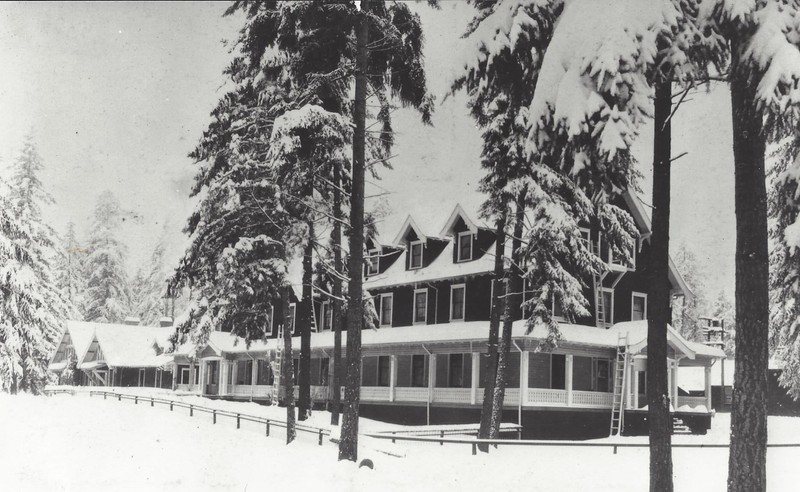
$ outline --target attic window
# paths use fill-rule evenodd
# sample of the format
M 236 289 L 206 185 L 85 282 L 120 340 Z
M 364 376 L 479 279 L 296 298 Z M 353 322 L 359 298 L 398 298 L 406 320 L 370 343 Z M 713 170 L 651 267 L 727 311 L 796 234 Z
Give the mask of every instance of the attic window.
M 370 249 L 368 255 L 366 269 L 366 275 L 367 277 L 378 274 L 379 272 L 380 249 Z
M 465 232 L 460 232 L 457 237 L 457 261 L 459 262 L 472 260 L 472 234 L 469 230 Z
M 423 241 L 412 241 L 409 246 L 409 254 L 410 260 L 409 265 L 409 269 L 417 269 L 422 267 L 423 263 Z

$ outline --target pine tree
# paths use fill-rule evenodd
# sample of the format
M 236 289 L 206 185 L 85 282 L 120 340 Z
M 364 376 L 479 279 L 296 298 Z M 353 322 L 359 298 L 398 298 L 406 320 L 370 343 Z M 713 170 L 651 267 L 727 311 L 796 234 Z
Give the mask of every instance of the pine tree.
M 116 237 L 120 227 L 122 211 L 118 199 L 109 191 L 104 191 L 98 198 L 95 208 L 92 226 L 87 244 L 87 255 L 85 263 L 86 278 L 85 319 L 89 321 L 112 323 L 122 322 L 129 312 L 130 297 L 127 274 L 125 268 L 127 249 Z
M 76 235 L 74 222 L 68 222 L 67 231 L 57 251 L 57 257 L 55 262 L 56 284 L 67 304 L 73 307 L 70 318 L 80 319 L 83 317 L 85 288 L 84 265 L 86 254 Z
M 676 268 L 692 292 L 693 296 L 684 296 L 680 303 L 673 303 L 672 326 L 687 340 L 703 342 L 703 328 L 699 321 L 700 316 L 713 316 L 709 302 L 705 278 L 707 274 L 706 268 L 698 259 L 696 254 L 691 250 L 687 244 L 682 243 L 674 256 Z
M 148 263 L 137 271 L 131 286 L 131 314 L 139 318 L 142 325 L 149 326 L 156 326 L 164 313 L 165 299 L 167 288 L 167 281 L 168 275 L 165 260 L 165 247 L 163 237 L 155 246 Z
M 52 197 L 46 192 L 37 174 L 44 168 L 31 136 L 27 136 L 21 154 L 15 162 L 8 197 L 0 198 L 0 238 L 0 262 L 3 266 L 0 272 L 0 350 L 0 381 L 4 389 L 12 393 L 19 391 L 40 392 L 47 380 L 47 364 L 62 325 L 70 310 L 54 280 L 51 263 L 55 256 L 54 231 L 42 221 L 41 206 L 53 203 Z

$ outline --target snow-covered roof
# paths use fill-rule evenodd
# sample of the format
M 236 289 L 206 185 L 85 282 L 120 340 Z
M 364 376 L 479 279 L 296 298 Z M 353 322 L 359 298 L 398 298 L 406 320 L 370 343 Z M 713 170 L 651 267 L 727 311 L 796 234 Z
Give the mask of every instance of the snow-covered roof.
M 421 282 L 429 282 L 442 279 L 475 275 L 493 272 L 494 265 L 494 255 L 489 253 L 494 252 L 494 241 L 487 247 L 486 252 L 478 260 L 456 263 L 452 262 L 454 243 L 449 241 L 436 259 L 424 268 L 405 270 L 407 250 L 403 250 L 393 264 L 382 273 L 377 275 L 371 276 L 364 281 L 364 289 L 374 289 L 397 285 L 403 285 Z M 510 256 L 510 243 L 506 247 L 506 254 Z
M 65 343 L 67 335 L 69 336 L 77 358 L 80 361 L 84 356 L 91 343 L 94 332 L 94 328 L 74 321 L 67 321 L 65 329 L 60 341 L 50 360 L 51 364 L 62 345 Z
M 423 241 L 427 239 L 428 235 L 418 226 L 412 216 L 409 214 L 405 221 L 399 230 L 399 231 L 392 242 L 392 246 L 399 246 L 403 245 L 406 236 L 409 229 L 413 230 L 416 235 L 418 239 Z
M 453 236 L 453 229 L 458 219 L 461 218 L 472 233 L 477 233 L 478 229 L 478 225 L 474 222 L 464 210 L 460 204 L 456 204 L 455 208 L 447 220 L 440 233 L 441 237 Z
M 156 354 L 155 344 L 163 350 L 169 345 L 168 337 L 174 332 L 174 327 L 157 327 L 70 321 L 68 325 L 70 329 L 77 328 L 83 330 L 91 330 L 93 335 L 83 354 L 79 354 L 80 368 L 84 368 L 83 364 L 91 361 L 86 361 L 87 351 L 93 341 L 98 343 L 103 355 L 103 360 L 109 367 L 158 367 L 172 359 L 172 355 Z

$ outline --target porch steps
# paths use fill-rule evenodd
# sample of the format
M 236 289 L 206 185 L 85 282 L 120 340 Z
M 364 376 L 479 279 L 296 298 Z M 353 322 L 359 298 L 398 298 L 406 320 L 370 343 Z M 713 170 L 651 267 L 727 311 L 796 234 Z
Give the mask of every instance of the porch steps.
M 616 361 L 614 367 L 614 390 L 612 404 L 612 410 L 610 426 L 610 436 L 617 436 L 621 434 L 624 424 L 625 387 L 627 382 L 628 372 L 628 339 L 627 334 L 618 333 L 618 339 Z
M 672 421 L 673 424 L 672 429 L 673 436 L 675 434 L 693 434 L 689 426 L 685 424 L 681 418 L 673 416 Z

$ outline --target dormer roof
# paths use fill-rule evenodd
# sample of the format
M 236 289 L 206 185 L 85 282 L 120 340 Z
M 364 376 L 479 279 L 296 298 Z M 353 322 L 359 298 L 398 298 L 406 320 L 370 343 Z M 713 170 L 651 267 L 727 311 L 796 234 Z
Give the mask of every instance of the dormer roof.
M 409 230 L 410 229 L 414 231 L 418 238 L 418 239 L 423 241 L 427 240 L 427 236 L 421 230 L 414 220 L 410 214 L 404 222 L 400 229 L 398 234 L 393 241 L 391 245 L 398 246 L 402 246 L 405 238 Z
M 478 230 L 477 224 L 471 220 L 460 204 L 456 204 L 455 208 L 446 222 L 439 236 L 445 237 L 453 235 L 453 230 L 459 218 L 463 220 L 470 232 L 476 234 Z

